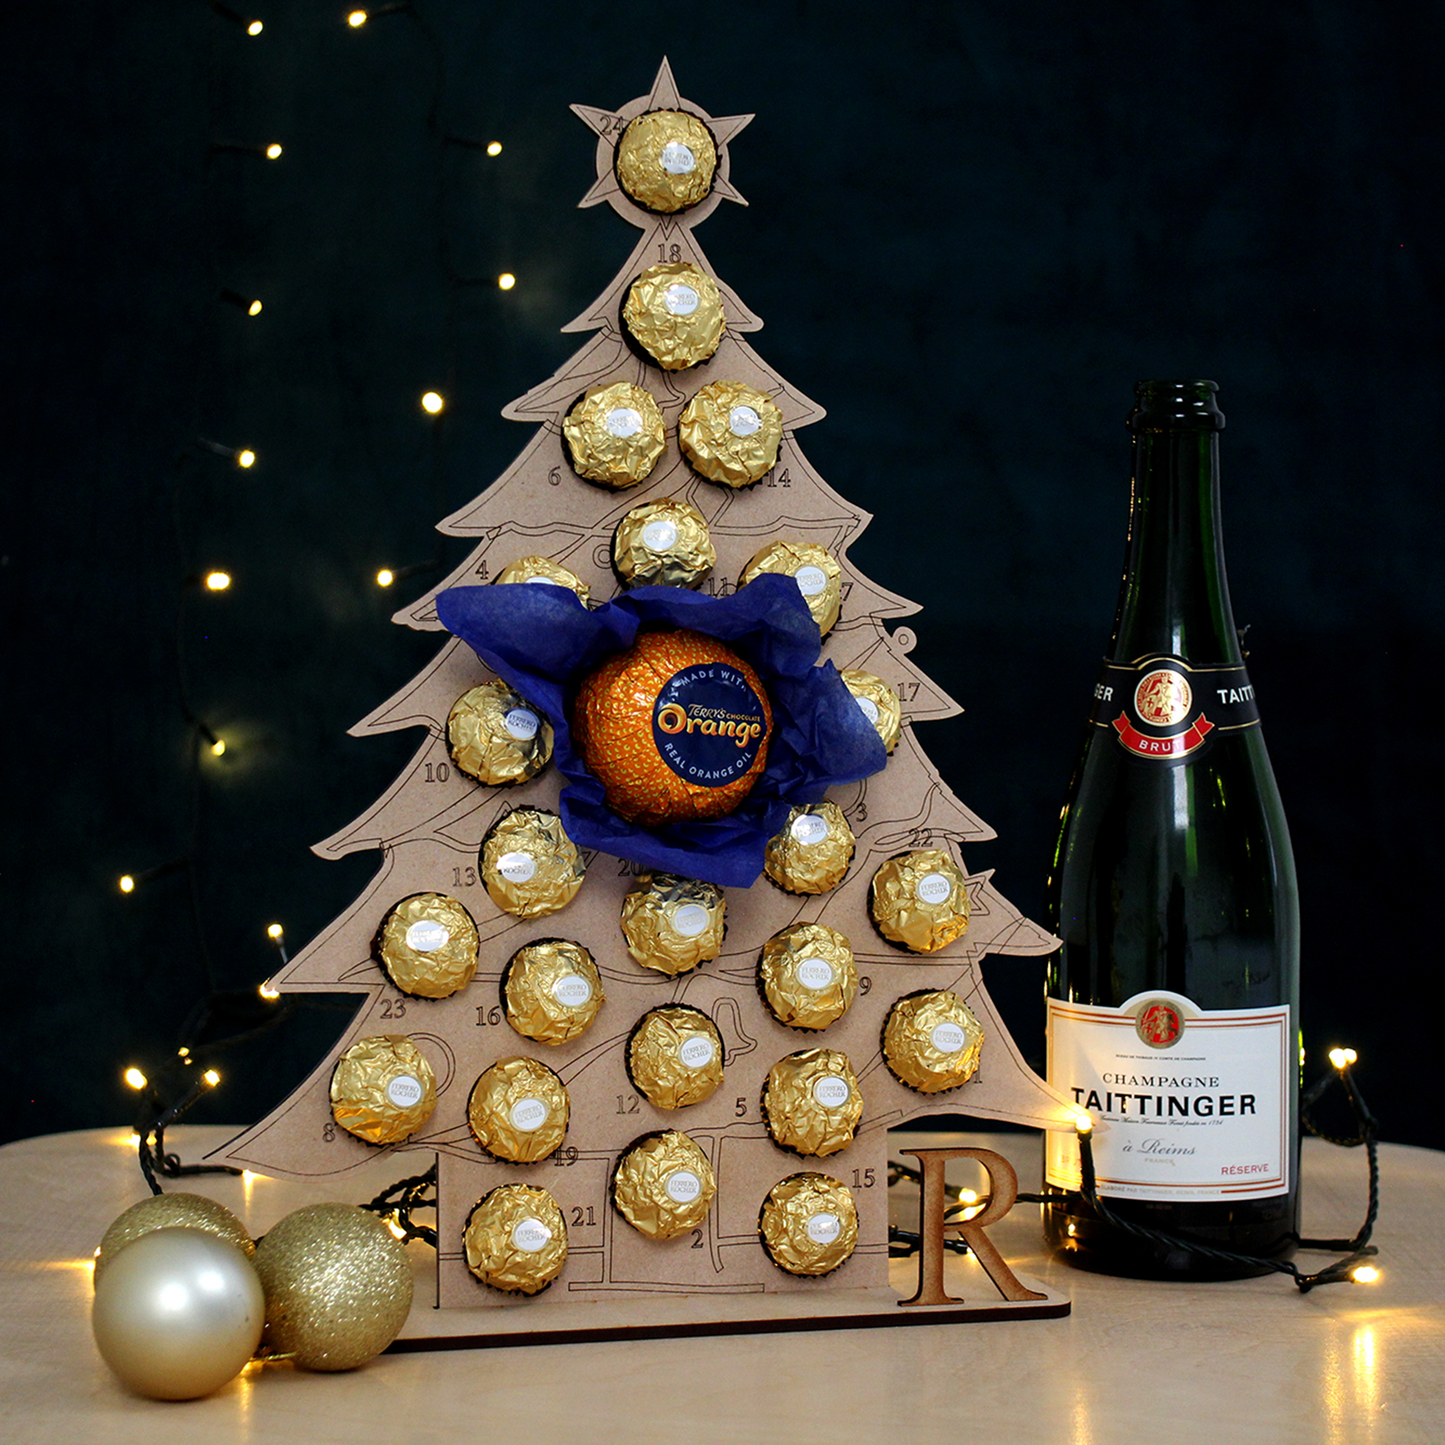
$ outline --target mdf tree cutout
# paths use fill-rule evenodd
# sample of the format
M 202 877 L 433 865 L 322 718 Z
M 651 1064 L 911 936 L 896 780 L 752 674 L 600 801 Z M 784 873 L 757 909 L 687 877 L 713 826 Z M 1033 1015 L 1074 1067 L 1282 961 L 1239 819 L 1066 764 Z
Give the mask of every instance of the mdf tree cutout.
M 766 879 L 727 891 L 727 934 L 719 957 L 675 978 L 641 967 L 629 956 L 618 924 L 624 896 L 638 882 L 636 864 L 586 851 L 586 881 L 563 911 L 524 921 L 496 907 L 479 878 L 479 847 L 491 826 L 516 807 L 557 810 L 562 782 L 554 765 L 524 784 L 491 788 L 460 772 L 450 756 L 446 720 L 457 697 L 492 676 L 463 642 L 449 637 L 430 666 L 352 730 L 358 735 L 421 727 L 421 747 L 387 794 L 315 850 L 324 858 L 378 848 L 382 865 L 361 897 L 272 980 L 279 991 L 363 994 L 352 1026 L 289 1100 L 225 1147 L 224 1160 L 259 1172 L 296 1178 L 343 1176 L 378 1152 L 334 1124 L 327 1091 L 338 1056 L 363 1037 L 406 1034 L 436 1074 L 437 1107 L 421 1130 L 394 1146 L 401 1175 L 438 1161 L 439 1305 L 553 1312 L 600 1297 L 874 1290 L 887 1284 L 887 1129 L 940 1111 L 1053 1128 L 1070 1125 L 1074 1111 L 1026 1066 L 983 986 L 984 955 L 1043 955 L 1055 942 L 996 891 L 990 872 L 968 872 L 967 850 L 995 834 L 950 792 L 914 738 L 914 725 L 959 711 L 911 660 L 914 633 L 886 625 L 918 609 L 853 568 L 847 550 L 871 518 L 833 491 L 810 465 L 797 438 L 824 410 L 766 364 L 749 341 L 763 323 L 712 270 L 694 232 L 720 202 L 746 203 L 732 184 L 730 143 L 752 117 L 715 118 L 679 95 L 665 60 L 649 93 L 616 110 L 572 107 L 597 138 L 597 182 L 580 204 L 608 204 L 642 235 L 611 285 L 566 329 L 591 337 L 551 378 L 509 405 L 503 415 L 537 428 L 514 463 L 439 529 L 474 543 L 464 564 L 394 620 L 415 629 L 441 631 L 435 597 L 448 588 L 487 585 L 518 558 L 541 555 L 579 575 L 596 605 L 624 591 L 612 567 L 612 535 L 621 517 L 640 503 L 668 497 L 689 501 L 705 516 L 718 559 L 700 591 L 726 596 L 753 555 L 773 539 L 821 544 L 842 566 L 842 617 L 824 639 L 823 658 L 883 677 L 903 699 L 903 733 L 883 772 L 831 793 L 857 837 L 856 851 L 843 882 L 826 894 L 792 895 Z M 470 1210 L 493 1187 L 518 1181 L 548 1190 L 567 1225 L 568 1261 L 551 1289 L 532 1297 L 493 1291 L 468 1273 L 461 1240 Z M 851 1145 L 825 1158 L 800 1158 L 773 1143 L 759 1105 L 765 1077 L 778 1059 L 817 1046 L 847 1054 L 857 1078 L 864 1111 Z M 717 379 L 740 381 L 774 399 L 785 424 L 776 465 L 755 485 L 738 491 L 703 479 L 677 448 L 677 418 L 697 389 Z M 665 1242 L 644 1237 L 611 1206 L 610 1179 L 622 1152 L 642 1134 L 682 1129 L 705 1151 L 717 1179 L 717 1194 L 703 1224 Z M 766 1008 L 757 988 L 759 950 L 770 937 L 798 922 L 824 922 L 851 941 L 860 979 L 852 1008 L 820 1034 L 785 1028 Z M 483 1153 L 467 1124 L 472 1083 L 499 1058 L 538 1058 L 562 1078 L 572 1105 L 565 1146 L 535 1165 L 506 1163 Z M 398 901 L 418 893 L 444 894 L 465 906 L 480 934 L 479 966 L 470 985 L 442 1001 L 409 997 L 394 987 L 372 953 L 379 926 Z M 597 961 L 607 999 L 587 1032 L 557 1047 L 534 1042 L 509 1027 L 499 990 L 508 960 L 524 942 L 561 937 L 583 944 Z M 564 417 L 589 386 L 627 380 L 650 391 L 667 423 L 666 450 L 644 482 L 615 493 L 579 478 L 561 434 Z M 683 261 L 716 279 L 727 325 L 710 361 L 667 372 L 630 345 L 618 316 L 630 285 L 649 265 Z M 966 872 L 972 916 L 965 935 L 935 953 L 913 954 L 883 940 L 869 919 L 868 886 L 881 862 L 922 846 L 946 850 Z M 952 990 L 970 1005 L 986 1036 L 977 1073 L 959 1089 L 926 1096 L 899 1083 L 883 1061 L 879 1034 L 895 1001 L 920 990 Z M 859 1214 L 859 1245 L 845 1265 L 823 1278 L 798 1278 L 775 1267 L 758 1241 L 759 1205 L 781 1179 L 812 1169 L 849 1188 Z M 659 215 L 633 202 L 613 169 L 617 138 L 636 115 L 677 110 L 703 121 L 717 144 L 712 192 L 688 210 Z M 623 1058 L 632 1029 L 651 1007 L 688 1003 L 714 1020 L 725 1048 L 724 1082 L 709 1099 L 679 1110 L 658 1109 L 634 1089 Z

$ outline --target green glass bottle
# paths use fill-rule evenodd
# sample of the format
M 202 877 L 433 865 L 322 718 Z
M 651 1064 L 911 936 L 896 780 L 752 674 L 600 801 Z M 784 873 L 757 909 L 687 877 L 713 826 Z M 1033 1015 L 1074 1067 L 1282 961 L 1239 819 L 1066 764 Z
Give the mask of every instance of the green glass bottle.
M 1063 942 L 1048 972 L 1049 1081 L 1091 1116 L 1098 1193 L 1116 1217 L 1233 1252 L 1284 1258 L 1297 1244 L 1298 909 L 1288 833 L 1230 606 L 1219 519 L 1218 434 L 1224 424 L 1211 381 L 1147 381 L 1135 386 L 1133 479 L 1126 564 L 1113 637 L 1061 823 L 1049 888 L 1050 923 Z M 1046 1137 L 1045 1236 L 1059 1256 L 1083 1268 L 1149 1278 L 1225 1278 L 1263 1272 L 1140 1238 L 1103 1221 L 1081 1196 L 1078 1145 L 1072 1135 Z

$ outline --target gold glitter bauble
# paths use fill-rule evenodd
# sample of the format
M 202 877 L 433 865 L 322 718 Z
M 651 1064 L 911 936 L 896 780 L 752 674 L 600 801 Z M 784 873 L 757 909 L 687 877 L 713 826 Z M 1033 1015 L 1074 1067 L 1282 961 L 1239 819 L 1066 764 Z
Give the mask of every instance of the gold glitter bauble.
M 285 1217 L 263 1237 L 256 1249 L 255 1265 L 266 1295 L 266 1341 L 276 1352 L 291 1355 L 302 1367 L 323 1372 L 352 1369 L 375 1357 L 395 1339 L 407 1319 L 413 1296 L 413 1276 L 404 1248 L 376 1215 L 346 1204 L 321 1204 L 305 1207 Z
M 151 1196 L 132 1206 L 113 1221 L 103 1236 L 93 1270 L 93 1283 L 98 1283 L 103 1272 L 121 1249 L 136 1239 L 160 1229 L 176 1227 L 200 1229 L 238 1248 L 249 1258 L 255 1254 L 255 1246 L 240 1220 L 230 1211 L 215 1201 L 192 1193 L 176 1192 Z

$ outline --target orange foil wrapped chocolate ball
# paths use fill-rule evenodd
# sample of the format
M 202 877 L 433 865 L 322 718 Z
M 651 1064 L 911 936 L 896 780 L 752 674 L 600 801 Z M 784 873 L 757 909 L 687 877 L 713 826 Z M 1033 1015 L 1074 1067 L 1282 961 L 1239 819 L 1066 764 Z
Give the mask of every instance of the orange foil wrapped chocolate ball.
M 628 821 L 649 827 L 675 822 L 716 819 L 733 811 L 744 800 L 765 766 L 772 725 L 771 706 L 757 674 L 742 658 L 717 640 L 686 629 L 643 632 L 628 650 L 609 659 L 580 685 L 574 710 L 573 732 L 579 755 L 605 789 L 607 805 Z

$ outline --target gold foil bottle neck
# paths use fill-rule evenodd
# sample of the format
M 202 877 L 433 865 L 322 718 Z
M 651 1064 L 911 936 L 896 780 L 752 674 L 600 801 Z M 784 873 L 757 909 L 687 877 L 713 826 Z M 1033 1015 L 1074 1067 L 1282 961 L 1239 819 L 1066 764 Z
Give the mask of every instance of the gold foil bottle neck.
M 512 955 L 502 978 L 501 991 L 507 1022 L 522 1036 L 554 1046 L 580 1036 L 592 1023 L 605 999 L 601 977 L 591 953 L 579 943 L 558 939 L 544 939 L 525 944 Z
M 625 586 L 661 585 L 697 588 L 711 572 L 717 559 L 707 523 L 698 509 L 689 502 L 664 497 L 632 508 L 619 522 L 614 532 L 612 553 L 615 569 Z
M 919 849 L 891 858 L 881 865 L 870 884 L 870 912 L 880 933 L 886 940 L 918 953 L 935 952 L 963 935 L 967 930 L 970 908 L 966 877 L 951 856 L 941 849 Z
M 426 1058 L 408 1036 L 384 1035 L 362 1038 L 341 1053 L 330 1080 L 331 1114 L 338 1125 L 364 1142 L 380 1145 L 400 1143 L 425 1125 L 434 1110 L 436 1099 L 435 1076 Z
M 503 569 L 493 580 L 496 585 L 524 584 L 529 585 L 556 585 L 572 591 L 586 607 L 590 602 L 590 588 L 580 577 L 569 569 L 544 557 L 529 555 L 518 559 Z
M 896 690 L 884 680 L 869 672 L 858 669 L 845 669 L 840 671 L 840 676 L 858 703 L 860 709 L 877 731 L 889 755 L 893 752 L 901 736 L 902 716 L 900 697 Z
M 712 278 L 688 262 L 666 262 L 647 267 L 630 287 L 622 312 L 623 323 L 638 345 L 663 369 L 676 372 L 708 360 L 716 351 L 726 328 L 720 293 Z
M 799 1030 L 823 1030 L 841 1018 L 853 1003 L 857 990 L 858 974 L 851 946 L 844 935 L 822 923 L 796 924 L 777 933 L 764 944 L 759 963 L 759 984 L 765 1003 L 778 1022 Z
M 719 956 L 725 932 L 725 895 L 718 885 L 664 873 L 644 874 L 624 899 L 620 925 L 631 957 L 642 966 L 675 977 Z
M 563 420 L 563 433 L 575 472 L 584 479 L 618 491 L 642 482 L 651 472 L 665 449 L 665 424 L 655 399 L 645 389 L 628 381 L 590 387 Z
M 657 110 L 642 114 L 630 122 L 619 139 L 615 161 L 616 176 L 623 190 L 633 201 L 651 211 L 670 215 L 699 203 L 711 192 L 717 164 L 716 146 L 710 131 L 702 121 L 688 113 L 670 110 Z
M 669 1129 L 639 1139 L 623 1153 L 613 1179 L 613 1202 L 625 1220 L 641 1233 L 654 1240 L 666 1240 L 704 1224 L 717 1189 L 715 1175 L 707 1155 L 686 1133 Z
M 817 1277 L 833 1272 L 853 1254 L 858 1238 L 858 1215 L 851 1192 L 839 1181 L 822 1173 L 804 1172 L 786 1177 L 769 1192 L 759 1213 L 759 1233 L 768 1256 L 780 1268 L 796 1276 Z
M 793 577 L 822 635 L 826 636 L 839 619 L 842 594 L 842 576 L 840 564 L 823 546 L 804 542 L 775 541 L 762 549 L 748 562 L 739 578 L 739 586 L 745 586 L 763 573 L 774 573 Z
M 780 1147 L 805 1156 L 828 1156 L 850 1145 L 862 1113 L 862 1097 L 848 1055 L 835 1050 L 813 1049 L 792 1054 L 776 1063 L 769 1072 L 763 1089 L 762 1108 L 770 1135 Z
M 721 1036 L 713 1020 L 700 1010 L 687 1005 L 670 1005 L 648 1011 L 634 1030 L 627 1047 L 627 1070 L 633 1085 L 657 1108 L 678 1109 L 699 1103 L 711 1096 L 723 1081 L 724 1050 Z
M 448 997 L 470 984 L 477 967 L 479 940 L 475 923 L 461 903 L 447 896 L 424 892 L 402 900 L 389 911 L 379 931 L 374 948 L 376 958 L 393 984 L 402 992 L 417 997 L 439 999 Z
M 747 487 L 759 481 L 776 464 L 783 431 L 783 414 L 771 397 L 741 382 L 722 380 L 704 385 L 687 404 L 678 423 L 678 444 L 695 471 L 706 479 L 733 488 Z
M 520 918 L 538 917 L 560 910 L 576 895 L 586 873 L 578 850 L 565 833 L 558 815 L 544 809 L 518 808 L 505 815 L 487 834 L 480 853 L 482 880 L 492 901 L 502 910 Z
M 535 1295 L 552 1283 L 563 1270 L 567 1256 L 567 1230 L 561 1211 L 548 1190 L 514 1182 L 494 1188 L 474 1206 L 462 1235 L 468 1270 L 483 1284 L 504 1292 Z
M 520 1056 L 497 1061 L 480 1075 L 472 1089 L 468 1106 L 468 1121 L 473 1136 L 482 1149 L 497 1158 L 516 1163 L 533 1163 L 548 1157 L 565 1141 L 570 1106 L 567 1090 L 556 1073 L 536 1059 Z
M 984 1031 L 969 1006 L 952 991 L 922 991 L 899 998 L 888 1014 L 883 1031 L 883 1057 L 888 1068 L 900 1082 L 921 1093 L 933 1094 L 956 1088 L 971 1080 L 978 1068 L 984 1039 Z
M 854 836 L 841 809 L 831 802 L 793 807 L 783 827 L 766 846 L 764 866 L 767 877 L 786 891 L 797 894 L 820 894 L 834 889 L 845 877 L 856 846 Z
M 451 756 L 458 769 L 487 785 L 507 785 L 525 782 L 543 772 L 553 754 L 553 727 L 546 717 L 506 683 L 496 679 L 469 689 L 453 704 L 448 717 L 447 729 Z

